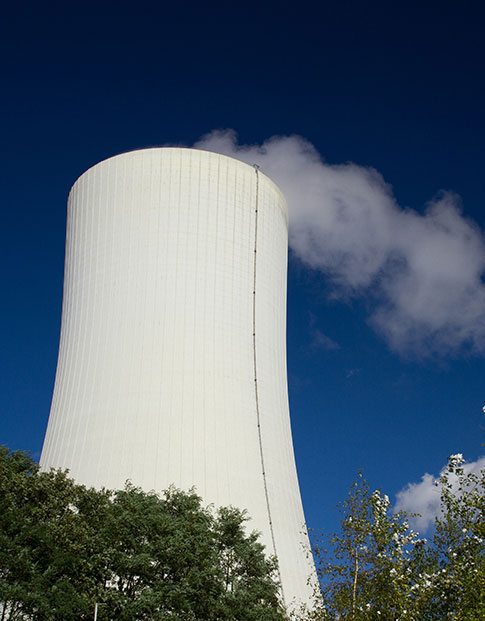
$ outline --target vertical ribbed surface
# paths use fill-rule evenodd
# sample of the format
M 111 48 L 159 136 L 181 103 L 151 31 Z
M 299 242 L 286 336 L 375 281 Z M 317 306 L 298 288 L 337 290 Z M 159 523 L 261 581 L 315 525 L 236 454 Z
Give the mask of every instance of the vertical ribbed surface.
M 220 155 L 191 149 L 163 148 L 127 153 L 102 162 L 79 177 L 69 196 L 64 295 L 60 349 L 53 401 L 41 461 L 42 468 L 64 467 L 80 482 L 99 487 L 120 488 L 128 479 L 147 490 L 162 490 L 172 483 L 185 490 L 195 485 L 205 502 L 246 508 L 270 553 L 276 548 L 285 600 L 309 600 L 310 590 L 306 583 L 314 569 L 305 552 L 308 546 L 294 460 L 288 406 L 286 371 L 286 303 L 287 219 L 285 199 L 270 180 L 242 162 Z M 255 397 L 255 373 L 257 378 L 257 405 Z

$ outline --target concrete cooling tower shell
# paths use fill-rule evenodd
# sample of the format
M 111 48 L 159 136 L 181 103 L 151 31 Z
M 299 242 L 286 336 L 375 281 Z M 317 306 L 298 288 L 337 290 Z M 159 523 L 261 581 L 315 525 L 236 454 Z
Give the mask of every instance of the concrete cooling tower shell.
M 127 480 L 147 490 L 163 491 L 171 484 L 186 490 L 194 486 L 205 502 L 246 508 L 251 519 L 249 528 L 259 530 L 268 553 L 278 557 L 282 591 L 286 603 L 311 600 L 308 578 L 314 576 L 294 460 L 289 415 L 286 372 L 287 207 L 283 195 L 271 180 L 250 165 L 215 153 L 183 148 L 155 148 L 122 154 L 97 164 L 78 179 L 69 195 L 64 292 L 59 357 L 52 406 L 41 459 L 41 469 L 66 467 L 77 481 L 93 487 L 122 488 Z

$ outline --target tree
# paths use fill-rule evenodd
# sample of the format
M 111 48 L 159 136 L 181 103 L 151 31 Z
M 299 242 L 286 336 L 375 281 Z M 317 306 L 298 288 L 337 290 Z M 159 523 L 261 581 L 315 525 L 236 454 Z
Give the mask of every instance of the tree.
M 240 619 L 246 619 L 254 621 L 270 621 L 279 617 L 274 617 L 274 611 L 279 608 L 278 595 L 274 587 L 274 578 L 277 573 L 277 564 L 274 558 L 266 559 L 264 555 L 264 548 L 258 541 L 258 533 L 254 532 L 247 536 L 242 525 L 248 520 L 246 513 L 233 508 L 221 508 L 218 513 L 214 530 L 219 562 L 222 570 L 224 595 L 221 600 L 221 607 L 219 611 L 219 618 L 229 621 L 236 621 Z
M 162 496 L 128 485 L 122 492 L 99 491 L 75 484 L 63 471 L 40 473 L 36 464 L 25 454 L 1 448 L 0 453 L 0 603 L 0 619 L 29 619 L 33 621 L 92 619 L 95 602 L 100 603 L 98 621 L 160 619 L 180 620 L 201 619 L 281 620 L 286 617 L 279 602 L 274 559 L 266 559 L 256 533 L 247 534 L 244 527 L 248 518 L 245 513 L 233 508 L 224 508 L 216 512 L 202 507 L 200 498 L 193 492 L 185 493 L 170 487 Z
M 437 483 L 441 491 L 441 513 L 437 518 L 430 554 L 434 561 L 426 575 L 426 587 L 423 591 L 432 603 L 434 610 L 441 611 L 441 618 L 456 618 L 462 621 L 474 621 L 485 618 L 485 468 L 478 474 L 465 471 L 463 455 L 457 454 L 450 457 L 446 468 Z
M 398 619 L 405 609 L 409 587 L 408 568 L 410 561 L 410 546 L 417 541 L 416 533 L 410 530 L 404 514 L 391 515 L 389 498 L 377 490 L 371 493 L 367 482 L 360 473 L 350 490 L 348 498 L 340 505 L 342 531 L 330 539 L 330 551 L 326 551 L 318 544 L 315 549 L 318 561 L 318 570 L 322 585 L 323 600 L 316 617 L 323 619 L 336 619 L 357 621 L 363 619 Z
M 388 497 L 378 490 L 371 493 L 368 484 L 360 473 L 352 487 L 348 497 L 341 505 L 341 531 L 330 539 L 328 551 L 319 542 L 315 547 L 322 590 L 322 597 L 312 618 L 326 620 L 337 619 L 342 620 L 430 621 L 448 619 L 467 621 L 485 619 L 485 469 L 478 475 L 465 470 L 461 454 L 449 457 L 447 466 L 437 483 L 441 492 L 441 513 L 436 519 L 434 532 L 430 540 L 422 539 L 409 527 L 409 516 L 403 513 L 393 513 Z
M 56 609 L 58 618 L 74 619 L 78 610 L 80 615 L 87 614 L 95 591 L 95 559 L 89 556 L 91 523 L 85 518 L 83 509 L 106 500 L 106 495 L 77 486 L 62 472 L 39 473 L 37 465 L 27 455 L 20 453 L 10 453 L 3 446 L 0 450 L 0 600 L 3 604 L 3 615 L 11 619 L 51 619 L 51 611 Z

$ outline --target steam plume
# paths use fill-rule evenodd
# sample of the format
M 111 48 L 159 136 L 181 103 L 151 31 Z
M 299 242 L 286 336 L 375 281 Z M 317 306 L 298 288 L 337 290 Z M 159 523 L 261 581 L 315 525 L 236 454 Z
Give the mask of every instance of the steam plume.
M 288 200 L 290 216 L 290 246 L 295 255 L 308 267 L 325 272 L 332 286 L 334 296 L 371 296 L 373 307 L 369 319 L 370 323 L 386 340 L 391 348 L 402 355 L 456 354 L 466 350 L 476 353 L 485 353 L 485 285 L 482 277 L 485 269 L 485 242 L 483 234 L 476 224 L 463 216 L 459 197 L 451 192 L 442 192 L 428 204 L 423 214 L 398 206 L 391 188 L 376 170 L 352 164 L 332 165 L 326 164 L 311 143 L 299 136 L 272 137 L 261 145 L 239 145 L 234 130 L 213 131 L 196 142 L 195 147 L 232 156 L 251 164 L 259 164 L 262 170 L 279 185 Z

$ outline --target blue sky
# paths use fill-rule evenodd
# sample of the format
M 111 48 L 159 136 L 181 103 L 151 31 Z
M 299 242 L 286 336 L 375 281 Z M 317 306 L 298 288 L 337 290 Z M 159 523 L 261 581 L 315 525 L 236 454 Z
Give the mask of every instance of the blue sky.
M 233 128 L 241 145 L 260 145 L 273 136 L 299 135 L 310 142 L 329 167 L 350 163 L 375 169 L 392 188 L 395 213 L 423 217 L 429 201 L 439 201 L 443 190 L 454 192 L 453 209 L 461 203 L 463 215 L 476 223 L 474 240 L 482 240 L 485 227 L 484 143 L 485 131 L 483 9 L 479 2 L 364 3 L 354 2 L 243 4 L 218 2 L 169 4 L 143 1 L 136 3 L 28 3 L 3 9 L 1 47 L 2 70 L 1 231 L 3 300 L 1 306 L 2 346 L 0 353 L 1 443 L 39 457 L 48 416 L 55 373 L 61 313 L 66 200 L 71 185 L 84 170 L 99 161 L 123 151 L 169 143 L 192 145 L 210 131 Z M 392 495 L 429 472 L 437 475 L 449 454 L 459 452 L 473 462 L 483 453 L 484 307 L 463 323 L 476 338 L 472 348 L 466 338 L 450 347 L 426 347 L 429 332 L 409 352 L 396 346 L 371 320 L 388 298 L 375 278 L 370 286 L 354 288 L 335 288 L 335 270 L 325 258 L 309 269 L 304 248 L 296 243 L 290 254 L 288 290 L 288 370 L 294 443 L 307 522 L 315 529 L 334 530 L 337 520 L 336 503 L 343 499 L 357 471 L 362 467 L 372 486 Z M 463 267 L 456 278 L 468 278 L 470 261 L 476 260 L 474 291 L 484 287 L 480 241 L 474 253 L 467 244 L 450 245 L 450 254 L 431 253 L 427 260 L 434 267 L 444 260 Z M 407 260 L 428 244 L 426 238 L 415 248 L 412 234 L 406 243 Z M 461 304 L 452 286 L 441 308 Z M 352 206 L 359 209 L 359 195 Z

